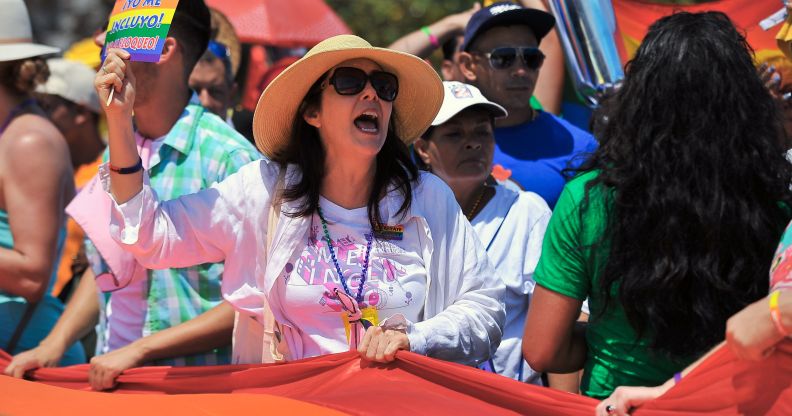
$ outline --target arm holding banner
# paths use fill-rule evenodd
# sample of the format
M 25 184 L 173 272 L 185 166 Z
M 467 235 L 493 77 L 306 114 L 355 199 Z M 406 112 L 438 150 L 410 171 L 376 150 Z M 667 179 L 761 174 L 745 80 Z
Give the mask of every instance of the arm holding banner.
M 231 343 L 234 320 L 234 308 L 225 301 L 210 310 L 190 320 L 178 325 L 139 339 L 128 345 L 104 355 L 97 356 L 92 359 L 89 374 L 89 382 L 94 390 L 103 390 L 111 388 L 116 384 L 117 377 L 125 370 L 142 365 L 147 362 L 154 360 L 187 355 L 201 352 L 225 346 Z
M 779 313 L 779 322 L 780 328 L 776 326 L 771 315 L 770 300 L 773 294 L 761 299 L 745 308 L 733 316 L 727 321 L 726 338 L 727 344 L 735 355 L 741 359 L 754 360 L 759 360 L 772 353 L 776 344 L 785 339 L 785 334 L 788 336 L 792 327 L 792 290 L 780 290 L 777 295 L 777 309 Z M 781 329 L 787 331 L 782 334 Z
M 770 311 L 769 302 L 770 295 L 748 306 L 733 316 L 727 321 L 726 344 L 738 358 L 754 361 L 764 359 L 775 352 L 775 346 L 786 338 L 779 330 L 773 322 Z M 633 408 L 663 395 L 677 383 L 673 377 L 662 385 L 655 387 L 618 387 L 608 399 L 602 401 L 597 408 L 597 414 L 604 416 L 609 414 L 625 415 Z M 792 328 L 792 290 L 782 290 L 778 299 L 778 309 L 780 313 L 780 321 L 783 328 Z M 684 377 L 721 347 L 721 343 L 704 356 L 681 372 L 679 377 Z M 614 407 L 614 412 L 608 413 L 605 408 L 609 405 Z
M 422 194 L 435 198 L 415 198 L 414 203 L 415 209 L 423 215 L 428 226 L 427 239 L 432 246 L 427 268 L 431 282 L 424 311 L 424 320 L 408 325 L 409 350 L 430 357 L 447 360 L 469 365 L 477 365 L 486 360 L 494 353 L 501 341 L 506 315 L 502 301 L 506 287 L 494 270 L 485 249 L 461 210 L 450 188 L 436 176 L 426 175 L 421 178 Z
M 611 415 L 622 416 L 628 416 L 633 409 L 649 401 L 656 399 L 664 394 L 674 386 L 681 378 L 686 376 L 692 371 L 716 352 L 724 345 L 720 343 L 709 352 L 682 371 L 676 376 L 668 380 L 662 385 L 654 387 L 620 387 L 616 388 L 612 395 L 598 404 L 596 411 L 596 416 L 607 416 Z
M 57 366 L 62 357 L 69 347 L 91 330 L 94 326 L 99 312 L 99 305 L 95 280 L 92 270 L 88 268 L 82 276 L 77 288 L 62 314 L 49 334 L 39 344 L 36 348 L 17 354 L 5 370 L 5 374 L 15 377 L 20 378 L 29 370 L 44 367 L 53 367 Z

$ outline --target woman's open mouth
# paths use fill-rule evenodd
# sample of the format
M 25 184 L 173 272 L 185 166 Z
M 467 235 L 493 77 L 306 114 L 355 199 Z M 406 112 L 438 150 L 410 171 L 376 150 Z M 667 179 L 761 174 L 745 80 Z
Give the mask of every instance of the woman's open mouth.
M 368 134 L 377 134 L 379 131 L 379 118 L 377 114 L 371 111 L 367 111 L 362 114 L 354 119 L 354 123 L 357 128 L 361 131 Z

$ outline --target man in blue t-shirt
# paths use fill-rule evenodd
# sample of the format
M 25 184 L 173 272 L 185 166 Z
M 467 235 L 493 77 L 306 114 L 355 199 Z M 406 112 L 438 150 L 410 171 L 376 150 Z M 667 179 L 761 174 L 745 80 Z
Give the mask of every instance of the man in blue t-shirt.
M 466 28 L 464 41 L 459 59 L 459 68 L 468 83 L 476 85 L 488 99 L 502 105 L 509 112 L 508 117 L 496 121 L 495 137 L 494 176 L 500 180 L 508 176 L 526 190 L 537 193 L 544 198 L 550 207 L 554 206 L 567 179 L 562 171 L 569 166 L 577 166 L 586 154 L 596 149 L 597 143 L 592 135 L 549 113 L 532 109 L 530 101 L 544 57 L 538 46 L 542 38 L 554 28 L 555 20 L 552 15 L 539 10 L 527 8 L 508 2 L 500 2 L 481 9 L 472 16 Z

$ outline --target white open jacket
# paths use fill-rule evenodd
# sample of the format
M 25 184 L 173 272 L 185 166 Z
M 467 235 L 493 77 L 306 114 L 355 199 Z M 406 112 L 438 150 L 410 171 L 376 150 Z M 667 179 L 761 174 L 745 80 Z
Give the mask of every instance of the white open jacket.
M 148 176 L 144 174 L 144 190 L 122 205 L 113 204 L 111 216 L 111 236 L 126 250 L 131 251 L 142 265 L 149 268 L 185 267 L 210 262 L 226 262 L 222 282 L 223 296 L 242 314 L 260 318 L 264 303 L 268 303 L 276 320 L 286 326 L 284 338 L 288 345 L 291 359 L 303 358 L 301 340 L 295 329 L 300 324 L 288 321 L 273 289 L 274 283 L 286 264 L 305 244 L 310 217 L 293 218 L 283 213 L 293 211 L 299 202 L 283 202 L 276 230 L 267 230 L 269 212 L 279 169 L 278 163 L 263 160 L 250 163 L 223 181 L 197 193 L 162 203 L 148 184 Z M 401 224 L 414 217 L 424 227 L 419 227 L 422 255 L 427 273 L 427 288 L 422 322 L 408 323 L 408 338 L 413 352 L 465 364 L 477 364 L 489 358 L 500 343 L 505 316 L 502 300 L 505 288 L 501 280 L 496 277 L 485 250 L 445 183 L 434 175 L 423 173 L 414 189 L 412 205 L 404 217 L 396 214 L 403 200 L 396 192 L 390 192 L 381 202 L 382 218 L 390 225 Z M 295 166 L 289 166 L 285 179 L 287 186 L 299 178 L 300 173 Z M 99 172 L 108 193 L 110 181 L 107 166 L 103 165 Z M 270 253 L 265 250 L 267 232 L 274 232 Z

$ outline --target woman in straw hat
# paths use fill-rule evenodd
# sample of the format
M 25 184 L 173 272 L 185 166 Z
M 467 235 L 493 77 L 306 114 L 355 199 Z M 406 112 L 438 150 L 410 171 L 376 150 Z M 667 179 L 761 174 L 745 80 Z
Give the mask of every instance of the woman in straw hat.
M 324 40 L 278 76 L 261 96 L 253 119 L 256 144 L 270 160 L 256 161 L 207 191 L 162 203 L 146 184 L 132 135 L 131 109 L 135 94 L 135 78 L 118 51 L 111 50 L 95 84 L 105 100 L 111 87 L 116 95 L 107 110 L 110 136 L 110 160 L 101 173 L 115 201 L 111 231 L 118 242 L 148 267 L 181 267 L 224 259 L 223 294 L 238 312 L 234 332 L 235 362 L 273 361 L 286 351 L 288 360 L 356 349 L 364 358 L 390 362 L 398 349 L 475 365 L 488 358 L 500 341 L 505 314 L 500 301 L 505 287 L 495 276 L 486 253 L 447 186 L 434 175 L 418 174 L 406 147 L 428 127 L 441 105 L 442 85 L 430 66 L 412 55 L 374 47 L 357 36 L 343 35 Z M 262 347 L 261 339 L 279 344 L 277 349 Z
M 64 207 L 74 194 L 73 176 L 68 149 L 65 140 L 30 95 L 38 84 L 45 82 L 49 73 L 45 62 L 40 56 L 57 52 L 57 48 L 31 43 L 31 29 L 27 10 L 22 0 L 0 0 L 0 79 L 0 348 L 13 354 L 35 347 L 48 333 L 62 312 L 64 306 L 50 294 L 59 256 L 65 236 Z M 64 365 L 84 362 L 85 358 L 81 346 L 76 344 L 66 350 L 60 363 Z M 56 362 L 43 365 L 58 365 Z

